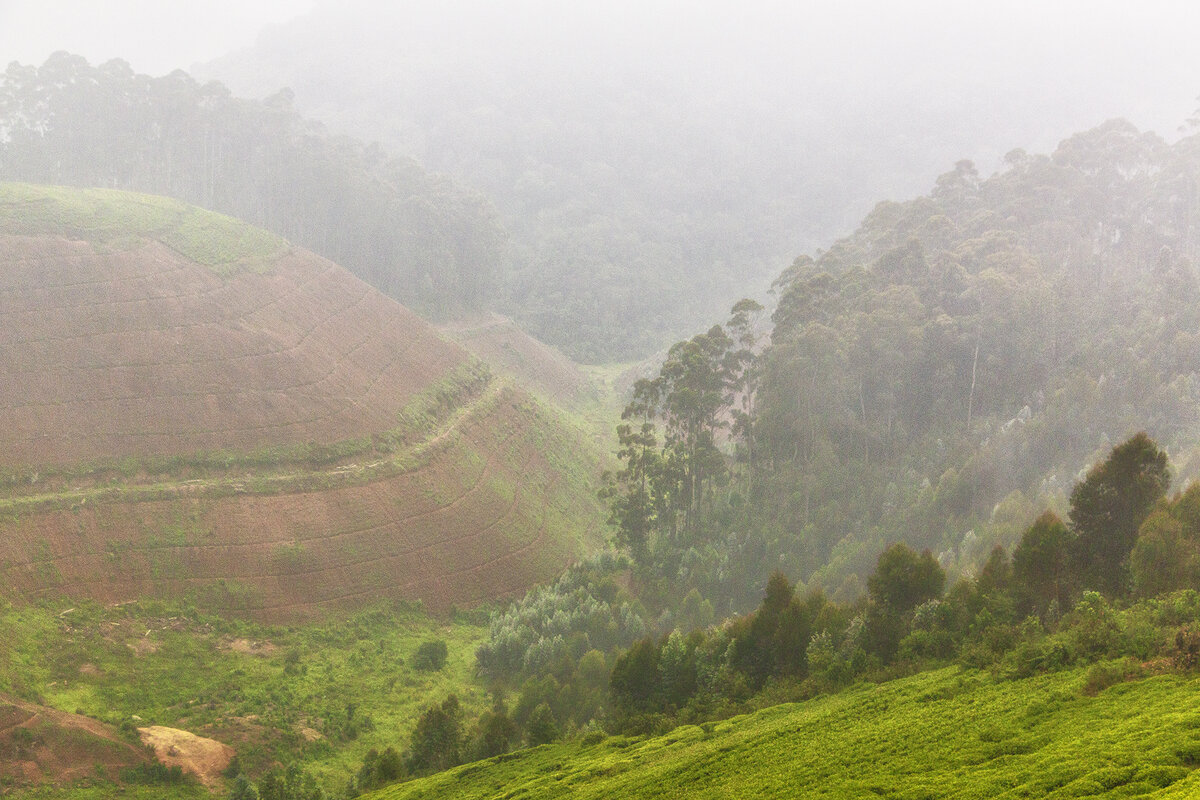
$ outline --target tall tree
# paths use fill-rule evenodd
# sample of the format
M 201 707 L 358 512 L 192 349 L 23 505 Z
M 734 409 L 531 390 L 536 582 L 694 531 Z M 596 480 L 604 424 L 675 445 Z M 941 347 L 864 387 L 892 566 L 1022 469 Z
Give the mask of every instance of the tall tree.
M 1137 540 L 1138 529 L 1156 503 L 1165 495 L 1170 483 L 1167 455 L 1142 431 L 1114 448 L 1106 460 L 1089 471 L 1084 479 L 1074 487 L 1070 499 L 1070 519 L 1075 538 L 1073 557 L 1076 568 L 1090 587 L 1115 595 L 1125 594 L 1129 589 L 1129 555 Z
M 1130 554 L 1130 567 L 1134 588 L 1140 595 L 1151 596 L 1185 588 L 1195 588 L 1200 585 L 1200 483 L 1194 482 L 1181 494 L 1169 502 L 1160 503 L 1145 520 L 1139 529 L 1137 542 Z
M 878 655 L 886 662 L 894 657 L 911 621 L 913 611 L 918 605 L 941 596 L 945 583 L 945 573 L 928 549 L 919 555 L 904 543 L 895 543 L 879 555 L 875 572 L 868 580 L 868 589 L 871 602 L 866 619 L 868 638 Z
M 617 455 L 624 464 L 623 468 L 615 472 L 606 472 L 601 497 L 608 501 L 610 510 L 609 523 L 615 528 L 617 545 L 628 549 L 635 562 L 644 567 L 648 564 L 650 536 L 657 517 L 657 483 L 662 466 L 653 419 L 657 403 L 656 388 L 653 382 L 642 379 L 635 384 L 633 400 L 622 413 L 623 422 L 617 427 L 619 449 Z
M 1012 563 L 1013 576 L 1019 601 L 1029 609 L 1043 614 L 1053 601 L 1057 601 L 1060 608 L 1065 608 L 1072 583 L 1069 559 L 1072 543 L 1071 533 L 1059 517 L 1051 511 L 1046 511 L 1026 530 L 1013 554 Z
M 412 735 L 410 754 L 412 772 L 418 773 L 442 771 L 461 762 L 463 740 L 462 731 L 462 711 L 457 697 L 451 693 L 441 704 L 428 707 L 419 719 Z
M 757 390 L 754 349 L 756 316 L 763 308 L 753 300 L 741 300 L 732 309 L 728 331 L 719 325 L 671 347 L 656 378 L 637 380 L 617 431 L 622 469 L 606 475 L 601 497 L 607 500 L 618 544 L 628 549 L 638 563 L 647 567 L 656 556 L 670 560 L 711 532 L 705 514 L 714 502 L 713 487 L 724 483 L 730 474 L 727 458 L 719 445 L 719 436 L 733 417 L 736 436 L 742 437 L 748 449 L 753 448 L 754 394 Z
M 726 424 L 720 413 L 728 407 L 731 398 L 728 355 L 734 343 L 719 324 L 706 332 L 671 347 L 657 379 L 657 391 L 660 398 L 659 412 L 664 421 L 666 447 L 674 452 L 682 471 L 682 495 L 677 506 L 683 513 L 683 529 L 689 537 L 695 537 L 700 527 L 703 501 L 708 483 L 725 477 L 726 464 L 716 445 L 716 432 Z
M 754 438 L 755 404 L 759 378 L 759 372 L 755 363 L 755 347 L 758 337 L 756 326 L 763 309 L 762 305 L 752 299 L 744 298 L 733 306 L 726 328 L 734 344 L 726 355 L 726 370 L 733 402 L 731 410 L 733 435 L 743 443 L 747 461 L 746 476 L 746 492 L 748 499 L 753 497 L 753 481 L 755 466 L 755 442 Z

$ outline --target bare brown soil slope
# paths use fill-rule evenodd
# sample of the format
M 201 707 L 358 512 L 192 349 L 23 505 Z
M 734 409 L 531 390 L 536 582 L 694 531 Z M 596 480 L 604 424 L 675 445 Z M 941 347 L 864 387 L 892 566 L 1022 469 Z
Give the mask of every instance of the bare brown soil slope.
M 527 334 L 510 319 L 495 314 L 450 323 L 442 327 L 443 331 L 494 369 L 517 380 L 521 385 L 567 407 L 574 407 L 597 399 L 597 389 L 577 364 L 557 350 Z
M 140 596 L 189 597 L 207 607 L 285 620 L 386 599 L 420 600 L 438 610 L 516 595 L 535 583 L 549 578 L 595 543 L 595 501 L 578 493 L 547 457 L 573 447 L 570 437 L 547 432 L 545 412 L 512 388 L 502 388 L 423 452 L 418 463 L 381 478 L 354 479 L 366 465 L 347 465 L 312 476 L 279 492 L 226 491 L 227 486 L 178 485 L 160 499 L 129 502 L 106 495 L 95 501 L 17 511 L 0 523 L 0 580 L 16 597 L 69 596 L 115 602 Z M 310 488 L 324 477 L 330 485 Z
M 179 729 L 162 726 L 138 727 L 141 742 L 153 749 L 158 760 L 167 767 L 179 767 L 185 773 L 194 776 L 210 790 L 215 790 L 222 782 L 222 774 L 229 766 L 235 754 L 234 749 L 226 744 Z
M 280 244 L 238 261 L 239 222 L 188 217 L 208 214 L 138 195 L 19 187 L 20 210 L 33 206 L 36 226 L 4 208 L 5 186 L 0 187 L 0 427 L 0 595 L 19 598 L 59 595 L 115 602 L 142 596 L 188 597 L 204 606 L 281 620 L 391 599 L 420 600 L 438 610 L 514 595 L 553 575 L 598 543 L 600 514 L 594 492 L 595 447 L 569 420 L 478 365 L 472 356 L 410 313 L 328 261 Z M 138 221 L 144 206 L 160 216 L 129 237 L 112 224 L 114 202 L 123 226 Z M 233 243 L 216 249 L 207 237 L 215 229 Z M 224 260 L 215 266 L 193 254 L 214 252 Z
M 96 778 L 100 770 L 110 778 L 116 778 L 123 768 L 148 764 L 151 760 L 145 750 L 121 739 L 111 727 L 93 719 L 48 708 L 0 694 L 0 780 L 6 784 L 35 784 L 45 782 L 66 783 L 82 779 Z
M 328 442 L 391 428 L 407 397 L 429 385 L 467 357 L 462 350 L 441 340 L 429 326 L 343 269 L 308 252 L 288 249 L 264 272 L 244 271 L 225 277 L 152 240 L 127 249 L 103 252 L 84 240 L 0 235 L 0 414 L 0 467 L 58 465 L 105 458 L 179 454 L 207 450 L 247 450 L 309 441 Z

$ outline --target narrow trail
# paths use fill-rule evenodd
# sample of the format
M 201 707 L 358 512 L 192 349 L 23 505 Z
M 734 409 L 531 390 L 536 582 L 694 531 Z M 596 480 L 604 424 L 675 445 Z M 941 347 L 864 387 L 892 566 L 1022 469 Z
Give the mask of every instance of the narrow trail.
M 419 461 L 445 443 L 478 413 L 485 410 L 510 387 L 506 380 L 493 377 L 484 389 L 458 408 L 426 438 L 400 450 L 369 462 L 353 462 L 322 469 L 299 469 L 259 472 L 250 477 L 243 474 L 142 482 L 131 480 L 109 485 L 0 498 L 0 514 L 82 507 L 89 503 L 174 499 L 179 497 L 200 498 L 212 495 L 266 495 L 311 490 L 313 481 L 318 480 L 324 488 L 337 488 L 367 484 L 375 480 L 409 471 L 417 467 L 404 465 L 407 460 Z

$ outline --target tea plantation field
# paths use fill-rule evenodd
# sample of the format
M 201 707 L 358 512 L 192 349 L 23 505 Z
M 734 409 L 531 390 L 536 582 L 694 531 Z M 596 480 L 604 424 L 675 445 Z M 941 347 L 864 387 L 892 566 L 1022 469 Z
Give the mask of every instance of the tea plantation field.
M 714 724 L 681 727 L 664 736 L 649 738 L 611 737 L 598 742 L 548 745 L 381 790 L 371 800 L 422 798 L 808 798 L 923 798 L 1132 797 L 1181 798 L 1200 797 L 1200 677 L 1161 675 L 1113 686 L 1090 697 L 1085 693 L 1086 669 L 1013 681 L 996 680 L 986 673 L 947 668 L 879 685 L 870 685 L 798 704 L 787 704 Z

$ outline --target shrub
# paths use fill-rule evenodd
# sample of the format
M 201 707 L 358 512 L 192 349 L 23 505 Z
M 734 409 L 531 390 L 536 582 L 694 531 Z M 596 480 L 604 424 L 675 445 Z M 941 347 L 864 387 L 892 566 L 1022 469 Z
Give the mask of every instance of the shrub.
M 529 720 L 526 733 L 527 742 L 532 746 L 553 742 L 559 738 L 560 733 L 552 711 L 546 703 L 542 703 L 535 708 Z
M 354 787 L 359 791 L 374 789 L 403 777 L 404 773 L 404 766 L 401 756 L 394 748 L 389 746 L 382 754 L 374 749 L 369 750 L 355 778 Z
M 1140 671 L 1137 667 L 1127 660 L 1122 662 L 1110 663 L 1099 663 L 1092 666 L 1089 670 L 1082 689 L 1083 695 L 1094 696 L 1105 689 L 1123 682 Z
M 259 800 L 259 795 L 254 785 L 245 774 L 239 774 L 233 782 L 230 792 L 228 796 L 229 800 Z
M 1071 656 L 1066 646 L 1056 638 L 1025 639 L 1006 654 L 1002 662 L 1002 672 L 1007 677 L 1016 679 L 1028 677 L 1036 673 L 1059 670 L 1068 667 L 1071 661 Z
M 947 631 L 929 631 L 920 629 L 912 632 L 899 643 L 899 659 L 906 662 L 914 662 L 927 659 L 945 659 L 953 655 L 954 649 L 954 643 Z
M 484 713 L 478 723 L 473 746 L 473 755 L 479 759 L 489 758 L 508 752 L 518 736 L 518 728 L 509 716 L 502 700 L 497 699 L 491 711 Z
M 446 642 L 442 640 L 429 640 L 424 642 L 417 648 L 412 660 L 413 667 L 419 671 L 440 671 L 445 665 L 448 655 L 448 648 Z
M 1182 670 L 1192 670 L 1200 665 L 1200 627 L 1190 624 L 1179 627 L 1175 637 L 1175 645 L 1172 655 L 1172 659 L 1176 668 Z
M 1076 606 L 1067 619 L 1065 620 L 1073 651 L 1081 657 L 1097 657 L 1112 651 L 1118 632 L 1118 627 L 1111 607 L 1101 594 L 1094 591 L 1085 591 Z
M 182 783 L 189 778 L 178 765 L 168 767 L 160 762 L 156 762 L 123 768 L 120 772 L 120 779 L 124 782 L 129 783 L 169 785 Z
M 607 737 L 604 731 L 598 728 L 592 728 L 585 731 L 580 739 L 580 743 L 584 746 L 593 746 L 604 741 Z

